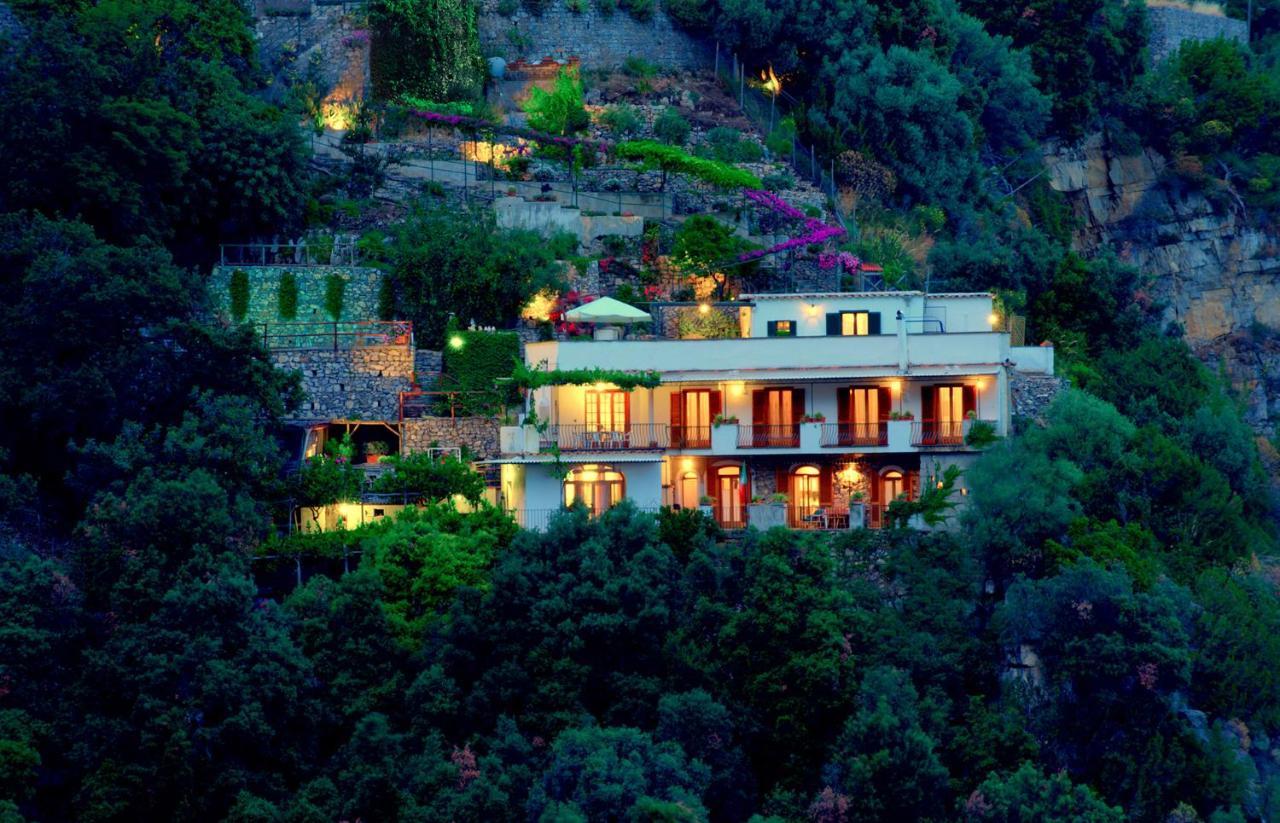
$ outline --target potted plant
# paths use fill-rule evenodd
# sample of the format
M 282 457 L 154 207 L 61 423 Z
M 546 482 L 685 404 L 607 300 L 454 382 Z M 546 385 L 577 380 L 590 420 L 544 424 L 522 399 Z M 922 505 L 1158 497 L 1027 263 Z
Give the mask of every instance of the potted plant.
M 800 418 L 800 422 L 805 423 L 824 423 L 826 420 L 825 415 L 821 412 L 817 412 L 813 413 L 809 413 L 804 415 Z
M 849 495 L 848 510 L 849 508 L 849 528 L 863 528 L 866 522 L 866 511 L 865 492 L 861 490 L 853 490 Z
M 364 445 L 365 463 L 377 463 L 381 462 L 389 456 L 390 450 L 389 444 L 385 441 L 372 441 Z
M 748 507 L 748 516 L 750 524 L 761 530 L 765 530 L 786 525 L 786 507 L 788 500 L 787 495 L 782 493 L 774 493 L 764 497 L 753 497 L 752 502 Z
M 699 509 L 704 516 L 713 517 L 714 512 L 713 509 L 715 501 L 711 496 L 703 495 L 699 497 Z
M 712 426 L 717 427 L 724 425 L 735 425 L 739 424 L 739 418 L 735 415 L 717 414 L 712 421 Z

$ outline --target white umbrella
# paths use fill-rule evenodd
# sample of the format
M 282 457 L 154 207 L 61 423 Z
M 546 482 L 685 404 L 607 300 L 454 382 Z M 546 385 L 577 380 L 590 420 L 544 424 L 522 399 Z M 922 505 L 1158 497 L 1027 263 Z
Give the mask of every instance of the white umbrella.
M 597 300 L 584 304 L 565 313 L 564 319 L 568 321 L 602 324 L 627 324 L 652 321 L 651 315 L 637 308 L 610 297 L 604 297 Z

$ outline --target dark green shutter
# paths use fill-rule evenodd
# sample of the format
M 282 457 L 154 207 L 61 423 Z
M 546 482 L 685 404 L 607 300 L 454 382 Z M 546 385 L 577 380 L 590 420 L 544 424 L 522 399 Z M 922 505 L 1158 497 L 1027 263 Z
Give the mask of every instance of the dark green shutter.
M 881 334 L 881 313 L 878 312 L 868 313 L 868 335 L 877 335 Z
M 777 321 L 767 321 L 767 336 L 772 337 L 777 337 Z
M 826 332 L 828 336 L 837 336 L 841 334 L 841 313 L 828 313 L 826 316 Z

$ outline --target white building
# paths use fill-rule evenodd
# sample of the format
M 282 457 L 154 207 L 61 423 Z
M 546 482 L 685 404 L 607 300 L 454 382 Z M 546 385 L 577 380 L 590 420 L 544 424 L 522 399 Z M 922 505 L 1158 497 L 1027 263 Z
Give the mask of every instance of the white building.
M 539 528 L 554 511 L 579 500 L 596 513 L 627 497 L 643 508 L 708 506 L 720 524 L 732 528 L 747 524 L 831 528 L 881 525 L 886 504 L 901 496 L 911 499 L 949 463 L 965 467 L 977 453 L 965 443 L 972 426 L 988 424 L 1002 437 L 1010 428 L 1009 372 L 1053 373 L 1052 347 L 1011 347 L 1009 334 L 997 330 L 991 294 L 872 293 L 744 295 L 737 310 L 741 337 L 732 339 L 537 342 L 526 346 L 526 363 L 551 370 L 598 369 L 660 372 L 661 386 L 627 392 L 609 384 L 548 386 L 532 392 L 530 407 L 546 425 L 506 427 L 502 432 L 501 499 L 527 527 Z

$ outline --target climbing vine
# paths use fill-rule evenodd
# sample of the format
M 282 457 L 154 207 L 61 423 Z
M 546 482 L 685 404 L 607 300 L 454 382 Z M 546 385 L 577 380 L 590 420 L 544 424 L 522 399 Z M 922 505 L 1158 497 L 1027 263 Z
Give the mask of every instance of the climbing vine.
M 278 290 L 278 309 L 280 317 L 285 320 L 293 320 L 297 317 L 298 295 L 298 287 L 296 275 L 290 271 L 285 271 L 280 276 Z
M 370 68 L 375 96 L 388 101 L 407 94 L 437 100 L 477 99 L 481 94 L 486 72 L 479 44 L 475 4 L 469 0 L 374 0 L 368 9 L 374 40 L 370 61 Z
M 232 272 L 228 288 L 229 290 L 230 311 L 232 318 L 237 322 L 242 322 L 248 312 L 250 296 L 250 285 L 247 273 L 239 268 Z
M 332 320 L 336 321 L 340 320 L 344 306 L 346 282 L 344 278 L 337 274 L 331 274 L 326 278 L 325 308 Z
M 637 388 L 654 388 L 661 384 L 661 373 L 656 371 L 631 371 L 597 368 L 582 369 L 550 370 L 529 367 L 518 361 L 512 374 L 512 382 L 520 388 L 535 389 L 547 386 L 570 385 L 589 385 L 599 383 L 611 384 L 624 391 L 631 391 Z

